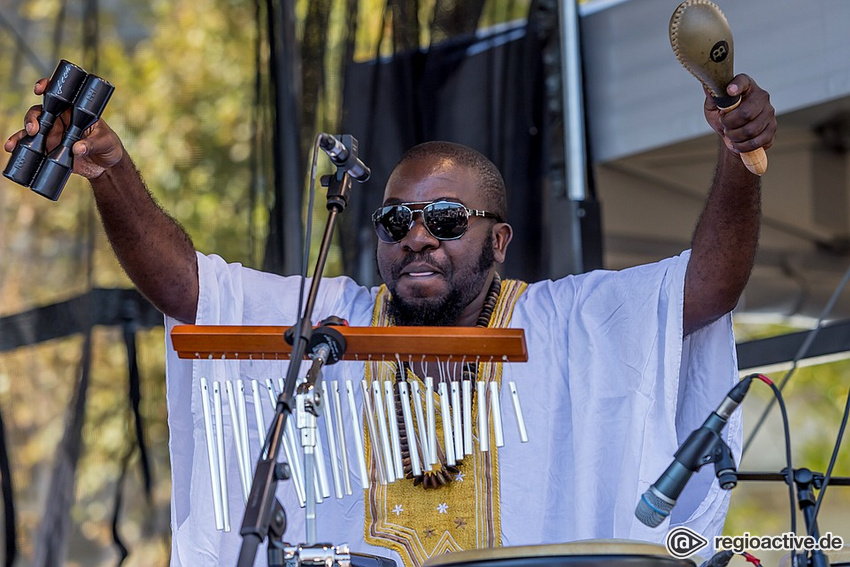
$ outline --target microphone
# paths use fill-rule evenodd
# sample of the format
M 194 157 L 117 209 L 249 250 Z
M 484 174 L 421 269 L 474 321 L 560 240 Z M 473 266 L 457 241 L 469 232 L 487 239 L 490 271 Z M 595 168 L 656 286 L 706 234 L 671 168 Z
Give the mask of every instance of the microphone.
M 693 431 L 675 454 L 673 461 L 659 478 L 642 496 L 635 510 L 636 517 L 645 525 L 656 528 L 669 514 L 693 473 L 697 471 L 704 464 L 711 461 L 713 447 L 720 439 L 719 435 L 734 410 L 739 406 L 750 386 L 753 377 L 747 376 L 733 387 L 716 410 L 708 418 L 699 429 Z
M 371 172 L 370 168 L 357 158 L 357 141 L 352 135 L 342 135 L 343 142 L 331 135 L 324 133 L 319 133 L 319 145 L 326 153 L 335 165 L 348 171 L 349 175 L 354 179 L 362 183 L 369 179 Z M 344 144 L 347 140 L 348 145 Z

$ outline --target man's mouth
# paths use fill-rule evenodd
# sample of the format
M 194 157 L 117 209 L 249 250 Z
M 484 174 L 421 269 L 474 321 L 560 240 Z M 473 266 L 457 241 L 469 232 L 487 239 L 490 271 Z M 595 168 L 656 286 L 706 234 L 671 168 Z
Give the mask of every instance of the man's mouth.
M 417 262 L 409 264 L 402 269 L 400 275 L 402 277 L 407 276 L 413 278 L 425 278 L 442 274 L 443 273 L 433 266 L 428 264 Z

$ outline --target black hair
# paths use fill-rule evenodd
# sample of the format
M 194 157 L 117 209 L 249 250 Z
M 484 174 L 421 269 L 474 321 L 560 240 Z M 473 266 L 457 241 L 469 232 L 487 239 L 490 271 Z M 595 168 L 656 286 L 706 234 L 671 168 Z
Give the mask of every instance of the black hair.
M 430 141 L 415 146 L 407 151 L 396 164 L 395 169 L 407 162 L 432 157 L 447 159 L 474 170 L 479 178 L 479 184 L 478 189 L 487 204 L 488 210 L 498 215 L 501 222 L 507 222 L 506 187 L 502 176 L 497 167 L 483 154 L 467 146 L 457 143 L 442 141 Z

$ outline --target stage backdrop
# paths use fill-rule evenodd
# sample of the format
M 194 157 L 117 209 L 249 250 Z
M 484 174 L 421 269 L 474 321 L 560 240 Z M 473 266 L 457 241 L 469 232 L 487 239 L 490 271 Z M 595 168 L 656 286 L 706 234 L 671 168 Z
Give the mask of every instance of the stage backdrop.
M 375 235 L 368 220 L 372 211 L 380 205 L 385 184 L 391 170 L 404 151 L 419 143 L 432 140 L 444 140 L 462 143 L 477 149 L 491 159 L 503 174 L 508 190 L 509 223 L 522 228 L 514 233 L 503 275 L 534 280 L 545 276 L 546 267 L 541 260 L 543 232 L 541 197 L 547 165 L 544 92 L 544 77 L 539 46 L 533 29 L 524 23 L 492 30 L 486 35 L 462 37 L 420 50 L 398 53 L 394 57 L 351 64 L 346 68 L 343 131 L 354 135 L 360 141 L 360 156 L 373 170 L 369 182 L 354 187 L 348 211 L 343 218 L 341 235 L 345 272 L 364 284 L 378 282 L 374 261 Z

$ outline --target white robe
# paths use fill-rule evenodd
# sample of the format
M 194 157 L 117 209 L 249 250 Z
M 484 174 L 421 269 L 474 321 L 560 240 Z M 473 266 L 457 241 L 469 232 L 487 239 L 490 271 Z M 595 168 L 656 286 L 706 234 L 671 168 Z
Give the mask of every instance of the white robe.
M 499 450 L 502 544 L 506 546 L 559 543 L 592 538 L 625 538 L 663 543 L 670 526 L 683 524 L 710 539 L 721 532 L 730 494 L 718 488 L 711 464 L 692 477 L 668 520 L 655 529 L 641 525 L 633 513 L 640 496 L 668 466 L 677 447 L 709 416 L 738 378 L 730 315 L 682 339 L 683 278 L 690 253 L 681 256 L 617 272 L 601 271 L 531 284 L 515 305 L 511 327 L 525 329 L 529 362 L 505 364 L 503 380 L 517 382 L 530 441 L 521 444 L 508 395 L 502 393 L 506 445 Z M 231 532 L 216 531 L 199 383 L 202 376 L 210 380 L 276 380 L 286 375 L 287 362 L 179 360 L 167 335 L 167 395 L 172 473 L 172 566 L 236 565 L 241 541 L 239 530 L 244 509 L 226 403 L 224 418 Z M 296 320 L 299 278 L 274 276 L 198 253 L 200 288 L 197 325 L 292 325 Z M 364 544 L 364 494 L 354 473 L 351 478 L 355 493 L 342 499 L 331 498 L 318 505 L 317 540 L 351 546 L 352 551 L 387 556 L 401 564 L 396 552 Z M 322 279 L 313 323 L 329 315 L 342 316 L 353 326 L 369 326 L 377 289 L 362 288 L 347 277 Z M 304 512 L 297 502 L 291 482 L 282 482 L 277 491 L 290 523 L 285 538 L 289 543 L 305 543 Z M 363 364 L 343 362 L 325 369 L 323 380 L 361 381 Z M 742 430 L 740 410 L 731 417 L 723 435 L 738 460 Z M 258 455 L 256 426 L 249 396 L 248 411 L 254 463 Z M 259 549 L 255 565 L 266 565 L 265 548 Z M 166 318 L 167 334 L 179 322 Z M 267 424 L 273 412 L 268 404 L 263 408 Z M 349 462 L 354 463 L 353 444 L 349 442 Z

